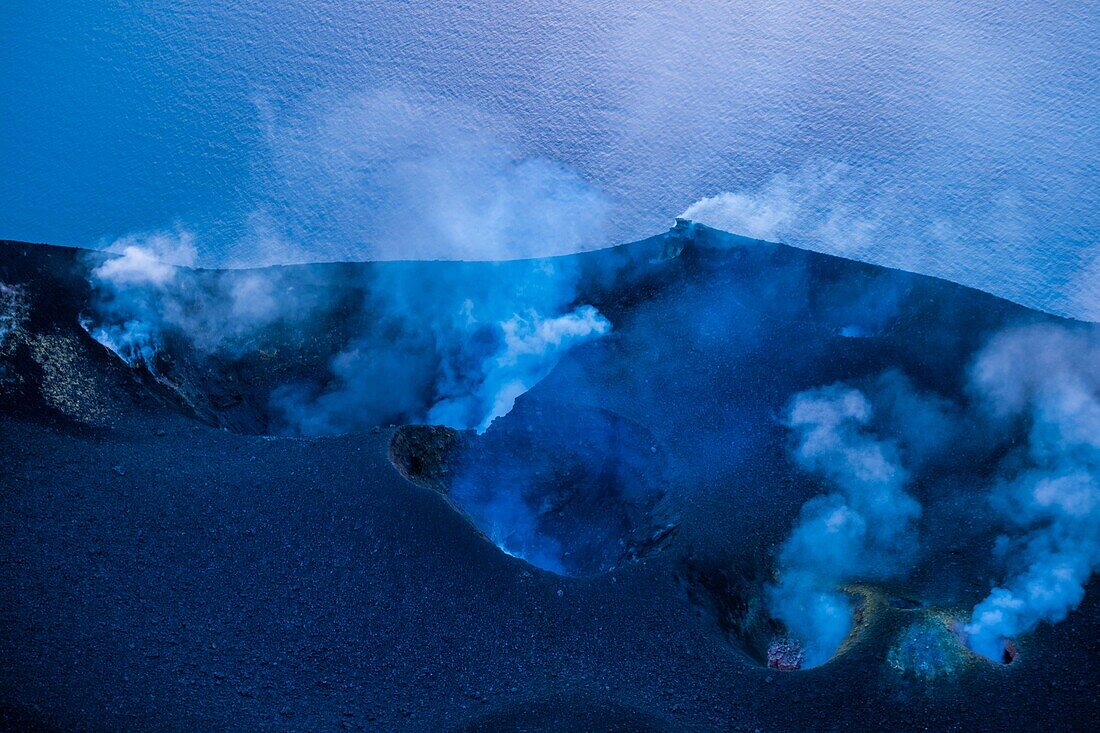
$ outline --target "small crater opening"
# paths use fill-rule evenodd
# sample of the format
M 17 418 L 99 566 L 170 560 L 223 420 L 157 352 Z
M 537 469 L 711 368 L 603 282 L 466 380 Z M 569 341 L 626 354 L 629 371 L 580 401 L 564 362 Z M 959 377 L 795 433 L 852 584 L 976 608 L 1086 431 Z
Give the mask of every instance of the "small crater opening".
M 918 610 L 925 607 L 925 603 L 919 600 L 901 596 L 888 597 L 888 603 L 891 608 L 902 610 Z
M 481 436 L 437 426 L 399 427 L 391 441 L 390 456 L 395 467 L 410 480 L 438 491 L 499 549 L 547 571 L 567 576 L 592 576 L 661 551 L 675 530 L 677 517 L 668 507 L 666 458 L 659 444 L 645 427 L 607 410 L 544 402 L 534 405 L 521 400 L 511 414 L 497 421 Z
M 739 566 L 699 563 L 690 558 L 684 562 L 680 578 L 689 600 L 707 615 L 712 617 L 729 642 L 749 659 L 760 666 L 779 671 L 796 671 L 826 664 L 847 649 L 863 619 L 864 601 L 856 595 L 852 613 L 852 625 L 847 638 L 829 658 L 815 664 L 809 658 L 802 642 L 790 634 L 785 625 L 771 614 L 767 601 L 767 587 L 773 577 L 760 567 L 743 564 Z
M 410 425 L 398 428 L 394 433 L 389 446 L 389 458 L 392 464 L 404 477 L 413 482 L 430 488 L 446 495 L 451 463 L 455 461 L 458 453 L 473 437 L 472 431 L 459 431 L 444 426 L 428 425 Z
M 971 639 L 964 623 L 960 621 L 956 621 L 951 624 L 950 628 L 958 642 L 976 656 L 987 661 L 1005 666 L 1011 665 L 1019 658 L 1019 650 L 1015 641 L 1007 638 L 1002 638 L 991 644 L 977 644 Z
M 768 647 L 766 659 L 768 667 L 782 671 L 791 671 L 801 669 L 805 662 L 805 652 L 799 642 L 786 636 L 781 636 L 774 639 Z

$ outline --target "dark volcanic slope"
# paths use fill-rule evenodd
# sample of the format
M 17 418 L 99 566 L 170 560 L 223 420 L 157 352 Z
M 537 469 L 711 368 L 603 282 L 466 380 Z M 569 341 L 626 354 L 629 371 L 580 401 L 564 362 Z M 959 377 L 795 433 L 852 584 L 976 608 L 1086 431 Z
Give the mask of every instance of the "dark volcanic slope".
M 233 359 L 172 351 L 170 387 L 126 366 L 82 331 L 76 320 L 89 304 L 87 253 L 11 242 L 0 247 L 0 281 L 23 287 L 30 314 L 9 356 L 0 417 L 0 718 L 7 729 L 112 730 L 1089 730 L 1100 715 L 1100 611 L 1096 583 L 1070 618 L 1021 638 L 1018 662 L 1001 667 L 960 651 L 956 673 L 927 684 L 903 679 L 885 661 L 900 631 L 929 607 L 963 614 L 1000 578 L 989 551 L 995 531 L 975 497 L 992 466 L 976 461 L 973 486 L 917 485 L 929 550 L 905 586 L 867 586 L 861 624 L 843 653 L 820 668 L 784 674 L 761 666 L 750 632 L 738 623 L 803 502 L 823 489 L 790 464 L 786 431 L 776 418 L 794 392 L 900 368 L 918 387 L 963 401 L 966 365 L 990 335 L 1009 324 L 1056 320 L 954 284 L 696 229 L 680 229 L 645 242 L 577 257 L 579 302 L 594 304 L 615 326 L 610 336 L 578 346 L 481 439 L 480 465 L 509 466 L 511 435 L 528 434 L 527 455 L 557 456 L 570 429 L 585 446 L 592 414 L 611 415 L 654 444 L 666 505 L 680 522 L 659 553 L 584 577 L 563 578 L 501 553 L 429 484 L 411 482 L 389 463 L 392 428 L 321 438 L 272 438 L 268 396 L 283 380 L 321 370 L 354 330 L 366 271 L 421 266 L 426 279 L 493 265 L 401 264 L 302 268 L 302 288 L 340 286 L 319 320 L 262 338 L 282 339 L 277 359 L 258 349 Z M 426 449 L 419 470 L 438 471 L 446 460 Z

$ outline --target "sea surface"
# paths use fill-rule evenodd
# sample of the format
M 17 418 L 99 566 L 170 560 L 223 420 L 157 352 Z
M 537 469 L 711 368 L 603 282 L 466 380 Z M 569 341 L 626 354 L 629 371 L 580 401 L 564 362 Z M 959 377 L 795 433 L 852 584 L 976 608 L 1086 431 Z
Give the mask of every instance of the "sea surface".
M 1011 3 L 962 0 L 931 2 L 608 0 L 583 2 L 341 1 L 77 2 L 4 2 L 0 15 L 0 237 L 105 247 L 124 237 L 193 243 L 200 264 L 232 266 L 310 260 L 397 258 L 497 259 L 581 250 L 636 239 L 661 231 L 680 213 L 731 230 L 946 277 L 1063 314 L 1100 319 L 1100 4 L 1061 0 Z

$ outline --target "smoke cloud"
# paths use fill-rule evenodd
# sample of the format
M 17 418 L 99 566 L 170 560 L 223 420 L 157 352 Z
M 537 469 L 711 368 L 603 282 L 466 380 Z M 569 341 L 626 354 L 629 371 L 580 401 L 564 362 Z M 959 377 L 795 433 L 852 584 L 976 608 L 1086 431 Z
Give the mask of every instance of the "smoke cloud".
M 1095 279 L 1097 266 L 1088 260 L 1095 255 L 1087 232 L 1066 239 L 1053 234 L 1043 251 L 1035 249 L 1036 233 L 1047 228 L 1048 222 L 1036 219 L 1036 202 L 1020 195 L 1020 182 L 1000 184 L 959 210 L 957 199 L 943 200 L 937 194 L 922 201 L 914 199 L 912 187 L 898 182 L 907 180 L 907 171 L 817 159 L 776 174 L 758 184 L 701 198 L 679 216 L 722 230 L 942 278 L 1003 295 L 1027 306 L 1079 318 L 1097 318 Z M 1058 286 L 1041 293 L 1034 289 L 1035 282 L 1058 282 Z M 992 185 L 987 178 L 974 182 L 974 190 Z
M 965 631 L 970 648 L 987 657 L 1000 660 L 1006 639 L 1027 631 L 1043 621 L 1057 623 L 1081 603 L 1089 579 L 1100 565 L 1100 329 L 1038 325 L 1009 330 L 996 336 L 978 357 L 971 375 L 974 390 L 998 419 L 1024 422 L 1028 431 L 1027 444 L 1005 460 L 1005 477 L 994 491 L 993 502 L 1014 529 L 998 540 L 998 551 L 1010 569 L 1006 580 L 975 607 Z
M 160 323 L 164 318 L 159 301 L 171 297 L 174 290 L 178 271 L 169 262 L 174 261 L 183 266 L 193 264 L 196 254 L 193 235 L 183 230 L 172 233 L 165 232 L 123 237 L 106 249 L 121 256 L 107 260 L 92 270 L 91 279 L 97 295 L 94 305 L 97 315 L 83 317 L 81 323 L 96 340 L 118 355 L 133 368 L 145 366 L 156 374 L 155 355 L 160 348 Z
M 330 378 L 323 383 L 287 384 L 273 391 L 270 401 L 281 432 L 302 435 L 341 434 L 395 421 L 425 421 L 484 432 L 493 419 L 509 412 L 516 398 L 547 375 L 564 353 L 577 344 L 606 334 L 612 326 L 593 306 L 574 303 L 577 273 L 570 262 L 546 260 L 474 269 L 460 266 L 446 275 L 429 264 L 401 263 L 370 276 L 363 313 L 369 325 L 330 361 Z M 194 262 L 195 237 L 183 230 L 122 238 L 111 249 L 120 255 L 93 267 L 94 300 L 81 322 L 91 335 L 134 368 L 144 368 L 160 379 L 156 358 L 169 335 L 181 336 L 200 353 L 238 354 L 248 347 L 248 337 L 278 321 L 307 318 L 316 313 L 319 303 L 297 296 L 283 269 L 197 273 L 168 264 Z M 435 273 L 434 287 L 425 287 Z
M 527 155 L 509 120 L 456 100 L 399 89 L 377 89 L 358 94 L 316 97 L 309 106 L 275 107 L 256 97 L 271 164 L 257 173 L 272 176 L 248 220 L 247 232 L 222 256 L 232 262 L 244 251 L 248 261 L 289 262 L 439 257 L 501 261 L 542 253 L 575 251 L 606 238 L 607 197 L 575 172 L 547 158 Z M 425 420 L 481 430 L 510 410 L 515 398 L 544 377 L 570 347 L 607 333 L 611 324 L 589 305 L 574 303 L 575 275 L 562 264 L 546 261 L 514 268 L 498 282 L 472 282 L 472 275 L 434 284 L 431 293 L 422 293 L 429 266 L 381 270 L 370 278 L 362 314 L 367 323 L 331 361 L 327 378 L 281 386 L 269 399 L 280 431 L 292 434 L 320 435 L 341 433 L 396 421 Z M 97 266 L 91 275 L 97 298 L 82 323 L 95 338 L 132 365 L 156 372 L 156 357 L 169 335 L 180 334 L 201 353 L 241 353 L 253 333 L 279 321 L 308 317 L 315 305 L 298 300 L 278 269 L 204 273 L 202 279 L 168 265 L 194 266 L 201 242 L 178 226 L 174 231 L 124 237 L 106 248 L 120 255 Z
M 821 243 L 828 251 L 840 254 L 857 252 L 867 248 L 875 239 L 880 224 L 874 216 L 867 216 L 865 209 L 854 206 L 855 202 L 865 200 L 868 186 L 851 172 L 848 167 L 838 163 L 819 163 L 802 168 L 796 175 L 778 174 L 754 191 L 726 192 L 699 200 L 682 213 L 681 217 L 730 232 L 764 240 L 794 243 Z
M 505 415 L 511 410 L 516 399 L 545 377 L 565 352 L 574 345 L 606 334 L 612 326 L 593 306 L 585 305 L 563 315 L 545 317 L 534 311 L 515 315 L 498 324 L 503 340 L 497 352 L 486 358 L 474 373 L 457 380 L 446 374 L 438 391 L 445 396 L 432 407 L 427 416 L 428 422 L 463 428 L 475 427 L 479 433 L 483 432 L 495 418 Z
M 794 458 L 803 469 L 826 480 L 835 490 L 808 501 L 778 555 L 778 581 L 768 590 L 772 613 L 803 646 L 807 667 L 826 661 L 841 644 L 851 628 L 851 604 L 840 588 L 845 582 L 903 577 L 918 559 L 917 524 L 923 509 L 905 487 L 932 470 L 968 471 L 972 459 L 980 463 L 999 460 L 999 476 L 988 498 L 1007 531 L 997 540 L 994 555 L 1006 569 L 1005 580 L 974 608 L 968 623 L 963 625 L 963 638 L 973 650 L 996 661 L 1003 658 L 1006 640 L 1033 629 L 1040 622 L 1058 623 L 1080 604 L 1090 579 L 1100 564 L 1100 331 L 1095 326 L 1040 324 L 1008 328 L 993 337 L 975 358 L 968 378 L 973 401 L 968 407 L 916 389 L 902 373 L 890 370 L 859 388 L 841 383 L 796 394 L 787 410 L 786 423 L 795 435 Z M 1016 436 L 1027 436 L 1016 448 Z
M 95 339 L 125 360 L 132 368 L 144 367 L 156 374 L 155 357 L 169 334 L 180 335 L 202 353 L 239 353 L 257 331 L 280 320 L 305 317 L 314 304 L 302 301 L 281 269 L 199 272 L 182 268 L 192 267 L 196 260 L 196 237 L 184 229 L 123 237 L 106 249 L 119 256 L 104 260 L 90 271 L 93 296 L 90 311 L 82 317 L 82 324 Z
M 483 432 L 495 418 L 509 413 L 516 398 L 544 378 L 570 348 L 610 332 L 611 324 L 592 306 L 575 302 L 577 273 L 572 263 L 560 259 L 496 264 L 486 268 L 457 267 L 444 271 L 427 264 L 401 263 L 379 269 L 368 285 L 366 331 L 331 361 L 329 384 L 290 384 L 272 396 L 272 406 L 282 420 L 284 433 L 307 435 L 328 435 L 360 430 L 388 422 L 424 422 Z
M 825 480 L 834 490 L 810 499 L 802 508 L 794 529 L 778 553 L 778 581 L 769 588 L 769 602 L 773 614 L 802 646 L 806 667 L 820 664 L 830 659 L 852 628 L 852 603 L 839 587 L 850 581 L 888 578 L 905 574 L 918 554 L 917 523 L 923 510 L 918 502 L 905 488 L 912 475 L 902 461 L 903 453 L 912 464 L 927 459 L 946 436 L 945 427 L 951 425 L 950 407 L 943 399 L 917 392 L 901 373 L 887 371 L 862 390 L 842 383 L 813 389 L 795 395 L 787 410 L 786 423 L 794 435 L 793 457 L 801 468 Z M 926 435 L 931 429 L 938 437 Z
M 277 108 L 257 98 L 271 164 L 264 198 L 250 217 L 250 231 L 236 247 L 241 257 L 254 258 L 254 243 L 271 239 L 304 243 L 297 253 L 281 246 L 282 261 L 413 259 L 502 260 L 572 252 L 605 243 L 610 200 L 574 170 L 546 157 L 528 154 L 517 129 L 506 117 L 455 99 L 399 88 L 387 88 L 340 96 L 320 96 L 297 110 Z

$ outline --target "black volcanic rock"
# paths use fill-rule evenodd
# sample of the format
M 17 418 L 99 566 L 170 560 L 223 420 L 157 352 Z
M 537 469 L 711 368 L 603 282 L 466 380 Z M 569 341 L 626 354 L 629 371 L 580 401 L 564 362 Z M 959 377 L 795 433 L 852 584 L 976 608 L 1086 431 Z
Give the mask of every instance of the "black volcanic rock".
M 0 244 L 0 281 L 25 289 L 29 316 L 6 364 L 20 382 L 0 399 L 0 728 L 12 730 L 791 730 L 1088 730 L 1099 715 L 1100 606 L 1096 581 L 1068 620 L 1018 639 L 1019 657 L 1006 667 L 961 651 L 955 673 L 927 684 L 895 673 L 886 661 L 893 643 L 918 620 L 966 612 L 999 577 L 989 551 L 998 530 L 972 501 L 1000 458 L 966 444 L 929 463 L 930 479 L 911 488 L 924 505 L 925 553 L 902 587 L 875 585 L 850 589 L 864 601 L 856 632 L 837 657 L 819 668 L 790 672 L 767 670 L 760 652 L 773 628 L 757 612 L 775 553 L 804 502 L 824 487 L 792 464 L 779 416 L 794 392 L 842 380 L 858 383 L 897 369 L 921 389 L 964 402 L 967 365 L 992 334 L 1009 325 L 1042 322 L 1073 324 L 955 284 L 684 225 L 651 240 L 565 258 L 577 270 L 575 303 L 592 304 L 614 325 L 610 335 L 577 346 L 483 434 L 406 426 L 311 438 L 279 437 L 270 395 L 289 381 L 326 379 L 330 360 L 372 321 L 363 295 L 382 273 L 406 269 L 427 291 L 512 276 L 525 263 L 371 263 L 284 268 L 288 277 L 326 296 L 314 317 L 266 331 L 232 353 L 204 354 L 171 335 L 156 373 L 130 367 L 90 337 L 78 320 L 93 304 L 88 271 L 107 254 L 19 243 Z M 524 481 L 530 496 L 546 498 L 540 531 L 560 540 L 576 539 L 580 560 L 563 577 L 502 553 L 453 494 L 456 476 L 482 487 Z
M 390 446 L 390 459 L 402 474 L 414 482 L 440 492 L 460 512 L 499 546 L 535 564 L 570 577 L 603 574 L 623 563 L 647 557 L 663 549 L 676 529 L 677 520 L 666 495 L 669 478 L 664 452 L 645 428 L 613 413 L 575 405 L 542 405 L 533 409 L 525 400 L 481 437 L 440 426 L 413 425 L 397 428 Z M 532 509 L 519 527 L 512 506 L 517 503 Z

